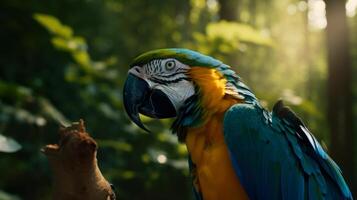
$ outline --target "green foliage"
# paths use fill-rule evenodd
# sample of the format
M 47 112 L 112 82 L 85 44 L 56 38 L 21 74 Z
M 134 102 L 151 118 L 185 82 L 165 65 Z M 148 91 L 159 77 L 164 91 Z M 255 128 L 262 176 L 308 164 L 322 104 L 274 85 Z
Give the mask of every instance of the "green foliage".
M 194 48 L 201 52 L 211 55 L 214 55 L 223 59 L 232 52 L 236 52 L 246 48 L 247 44 L 251 44 L 260 46 L 271 47 L 273 46 L 273 41 L 269 36 L 265 36 L 260 32 L 249 25 L 240 23 L 223 21 L 215 22 L 208 23 L 206 29 L 205 34 L 198 32 L 194 32 L 193 36 L 195 40 Z
M 94 62 L 91 58 L 89 54 L 87 49 L 88 49 L 86 41 L 83 37 L 73 35 L 73 30 L 68 26 L 61 23 L 58 19 L 53 16 L 44 14 L 37 13 L 32 16 L 37 21 L 44 27 L 53 35 L 51 41 L 54 47 L 60 50 L 70 53 L 70 54 L 75 62 L 84 72 L 93 76 L 108 78 L 113 78 L 115 77 L 108 74 L 101 73 L 107 65 L 103 62 Z M 79 77 L 74 77 L 68 74 L 68 78 L 73 80 Z
M 270 37 L 266 36 L 265 36 L 260 32 L 257 30 L 246 24 L 232 22 L 220 21 L 221 22 L 212 23 L 208 24 L 207 29 L 207 35 L 209 39 L 213 39 L 222 38 L 225 42 L 230 43 L 236 43 L 241 42 L 252 43 L 258 45 L 262 45 L 271 46 L 273 43 Z
M 143 132 L 130 122 L 124 111 L 122 103 L 122 90 L 129 63 L 139 54 L 156 48 L 175 47 L 191 48 L 213 56 L 232 66 L 251 88 L 266 107 L 271 107 L 280 96 L 303 117 L 315 135 L 329 144 L 325 116 L 326 97 L 324 95 L 326 76 L 326 63 L 322 31 L 309 32 L 311 63 L 305 63 L 304 33 L 300 32 L 304 26 L 304 12 L 299 12 L 294 15 L 286 15 L 286 9 L 293 1 L 287 0 L 282 3 L 275 1 L 239 1 L 239 19 L 227 22 L 219 16 L 219 1 L 193 0 L 176 1 L 144 0 L 110 0 L 100 1 L 68 0 L 39 2 L 35 1 L 5 0 L 0 3 L 1 22 L 0 75 L 0 152 L 2 137 L 11 138 L 6 140 L 7 150 L 17 150 L 14 139 L 23 147 L 19 150 L 10 154 L 0 153 L 0 199 L 4 198 L 2 191 L 15 194 L 22 199 L 50 199 L 51 189 L 51 173 L 46 159 L 39 151 L 43 145 L 56 142 L 58 125 L 83 118 L 86 122 L 89 131 L 99 144 L 98 160 L 103 173 L 116 186 L 120 199 L 192 199 L 186 160 L 187 152 L 185 145 L 177 143 L 177 138 L 169 133 L 170 120 L 155 120 L 148 118 L 141 118 L 155 134 L 150 135 Z M 356 49 L 354 44 L 352 52 L 356 56 Z M 350 23 L 357 23 L 354 18 Z M 28 184 L 37 186 L 29 188 Z M 353 33 L 357 30 L 354 25 Z
M 0 199 L 5 200 L 20 200 L 20 198 L 16 196 L 12 195 L 9 194 L 5 192 L 0 190 Z
M 0 134 L 0 152 L 12 153 L 17 151 L 21 149 L 21 145 L 19 144 L 14 140 L 10 138 L 4 136 Z
M 71 28 L 68 26 L 64 25 L 56 18 L 50 15 L 43 14 L 37 13 L 38 14 L 34 14 L 34 18 L 46 28 L 47 28 L 47 30 L 54 34 L 64 38 L 70 38 L 73 36 L 73 32 Z

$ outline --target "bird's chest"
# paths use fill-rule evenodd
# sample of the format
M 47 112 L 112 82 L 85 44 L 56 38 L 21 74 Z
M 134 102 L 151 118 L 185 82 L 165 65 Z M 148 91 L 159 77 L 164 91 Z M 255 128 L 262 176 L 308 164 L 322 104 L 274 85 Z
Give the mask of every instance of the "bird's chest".
M 196 190 L 201 191 L 204 200 L 209 200 L 220 199 L 225 200 L 232 199 L 248 199 L 235 173 L 229 156 L 228 149 L 225 143 L 223 135 L 223 116 L 214 116 L 202 127 L 189 129 L 186 139 L 186 145 L 192 160 L 196 167 L 195 171 L 193 172 L 195 177 L 194 184 Z

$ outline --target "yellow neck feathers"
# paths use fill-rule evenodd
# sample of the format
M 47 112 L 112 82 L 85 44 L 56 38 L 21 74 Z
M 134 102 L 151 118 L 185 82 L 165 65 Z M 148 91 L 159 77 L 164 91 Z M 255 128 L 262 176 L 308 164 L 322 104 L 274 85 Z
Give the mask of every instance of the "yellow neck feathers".
M 225 112 L 231 105 L 237 103 L 237 99 L 233 98 L 229 95 L 226 94 L 226 84 L 227 80 L 225 78 L 220 72 L 215 69 L 204 67 L 192 67 L 189 72 L 189 75 L 198 87 L 200 91 L 201 97 L 201 104 L 203 108 L 207 113 L 205 113 L 209 115 L 221 113 Z
M 203 199 L 208 200 L 214 200 L 218 199 L 227 200 L 238 199 L 247 200 L 248 198 L 236 175 L 229 156 L 228 149 L 224 141 L 223 124 L 224 112 L 232 105 L 239 102 L 239 100 L 226 93 L 226 80 L 221 73 L 214 69 L 202 67 L 192 67 L 188 73 L 200 90 L 201 104 L 204 111 L 203 119 L 205 123 L 199 127 L 189 128 L 187 134 L 185 142 L 193 163 L 195 163 L 196 168 L 192 172 L 194 175 L 194 188 L 202 193 Z

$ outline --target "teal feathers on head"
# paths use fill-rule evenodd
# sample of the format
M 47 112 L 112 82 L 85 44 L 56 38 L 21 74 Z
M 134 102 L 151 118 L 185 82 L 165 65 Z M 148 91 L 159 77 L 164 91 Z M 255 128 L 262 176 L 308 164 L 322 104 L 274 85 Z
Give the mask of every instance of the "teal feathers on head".
M 167 48 L 163 49 L 158 49 L 150 51 L 140 55 L 134 59 L 130 66 L 132 67 L 136 66 L 140 66 L 149 62 L 156 59 L 161 59 L 172 58 L 176 59 L 181 62 L 192 67 L 195 66 L 215 68 L 224 75 L 228 82 L 243 90 L 243 96 L 247 96 L 249 100 L 250 99 L 254 101 L 255 97 L 249 90 L 249 88 L 240 82 L 240 78 L 231 68 L 231 67 L 223 63 L 219 60 L 215 59 L 211 57 L 192 50 L 181 48 Z
M 130 66 L 132 67 L 137 65 L 139 66 L 143 64 L 147 63 L 154 59 L 174 58 L 183 63 L 190 66 L 214 67 L 219 67 L 222 63 L 222 62 L 209 56 L 201 54 L 201 53 L 187 49 L 179 48 L 167 48 L 165 49 L 159 49 L 150 51 L 140 55 L 134 59 L 134 60 Z
M 136 66 L 140 66 L 144 64 L 148 63 L 153 60 L 158 59 L 174 58 L 183 63 L 192 67 L 195 66 L 215 68 L 219 71 L 226 77 L 229 82 L 235 82 L 239 81 L 239 77 L 231 68 L 231 67 L 225 64 L 218 60 L 211 57 L 192 50 L 181 48 L 166 48 L 164 49 L 158 49 L 150 51 L 140 55 L 134 59 L 130 66 L 132 67 Z

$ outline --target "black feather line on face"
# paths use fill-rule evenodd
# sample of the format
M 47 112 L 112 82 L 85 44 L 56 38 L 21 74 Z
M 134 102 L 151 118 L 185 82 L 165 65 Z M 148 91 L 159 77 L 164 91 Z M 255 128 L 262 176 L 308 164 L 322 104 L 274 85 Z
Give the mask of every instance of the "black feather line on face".
M 167 74 L 157 74 L 156 76 L 164 78 L 170 78 L 176 76 L 174 75 L 185 74 L 186 70 L 185 71 L 181 70 L 179 70 L 174 73 L 170 74 L 165 75 Z
M 149 62 L 148 62 L 144 68 L 145 68 L 145 73 L 148 74 L 156 74 L 162 71 L 161 66 L 161 62 L 163 61 L 159 60 L 153 60 Z
M 182 77 L 172 80 L 163 80 L 153 77 L 149 78 L 149 80 L 153 81 L 154 83 L 163 84 L 161 85 L 166 85 L 179 82 L 183 80 L 190 81 L 190 79 L 186 77 Z
M 158 79 L 154 77 L 150 77 L 149 80 L 153 82 L 159 84 L 166 85 L 169 83 L 165 80 Z

